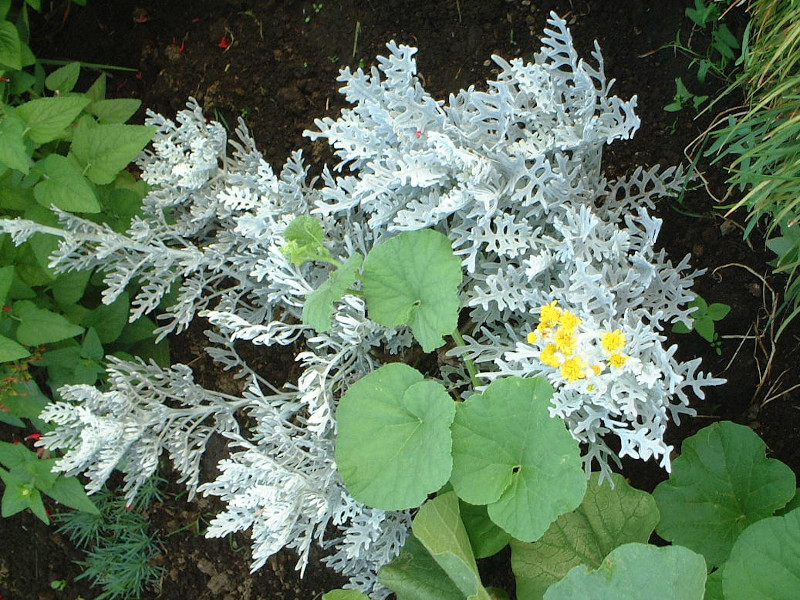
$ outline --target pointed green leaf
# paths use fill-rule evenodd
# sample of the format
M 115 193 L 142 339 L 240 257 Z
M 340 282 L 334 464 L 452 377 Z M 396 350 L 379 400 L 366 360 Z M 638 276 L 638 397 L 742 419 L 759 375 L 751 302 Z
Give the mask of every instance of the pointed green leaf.
M 694 320 L 693 325 L 694 330 L 704 339 L 709 342 L 713 342 L 714 340 L 715 329 L 714 322 L 707 316 L 703 316 Z
M 19 476 L 15 473 L 5 471 L 0 468 L 0 477 L 5 485 L 0 513 L 2 517 L 7 518 L 29 508 L 36 514 L 46 522 L 48 522 L 40 494 L 31 481 Z
M 4 115 L 0 121 L 0 163 L 25 174 L 29 172 L 32 162 L 29 149 L 26 145 L 24 139 L 24 134 L 27 126 L 24 120 L 12 110 L 6 109 Z
M 82 270 L 78 271 L 72 271 L 58 274 L 57 278 L 51 282 L 50 287 L 54 298 L 62 308 L 80 301 L 83 296 L 92 273 L 92 270 Z
M 82 334 L 85 329 L 70 322 L 63 316 L 46 309 L 39 308 L 30 301 L 24 300 L 14 304 L 14 313 L 21 321 L 17 330 L 17 338 L 20 343 L 30 346 L 36 346 L 56 342 Z
M 356 253 L 343 264 L 330 274 L 329 278 L 318 288 L 307 297 L 303 308 L 302 317 L 303 323 L 313 328 L 319 332 L 326 332 L 331 326 L 331 316 L 334 310 L 334 304 L 340 300 L 356 280 L 356 276 L 364 258 L 360 254 Z
M 386 510 L 400 510 L 419 506 L 429 494 L 441 488 L 447 481 L 452 468 L 450 427 L 455 413 L 455 404 L 441 384 L 430 380 L 424 381 L 421 373 L 403 363 L 389 363 L 354 383 L 340 400 L 337 415 L 338 430 L 336 452 L 338 468 L 348 490 L 354 498 L 370 506 Z
M 708 307 L 707 312 L 708 317 L 714 321 L 719 321 L 726 317 L 729 313 L 731 309 L 730 305 L 718 303 L 713 303 Z
M 673 462 L 673 471 L 670 479 L 658 485 L 653 493 L 662 517 L 656 531 L 662 538 L 687 547 L 703 554 L 711 567 L 724 562 L 740 533 L 749 525 L 771 515 L 791 500 L 796 490 L 795 477 L 790 468 L 778 460 L 765 458 L 765 443 L 748 427 L 729 422 L 721 422 L 707 427 L 684 441 L 681 456 Z
M 104 349 L 99 336 L 94 328 L 90 327 L 87 332 L 82 343 L 80 352 L 81 357 L 98 361 L 103 359 L 104 355 Z
M 557 517 L 576 508 L 583 498 L 587 485 L 578 445 L 561 419 L 550 417 L 548 406 L 554 389 L 545 379 L 510 377 L 492 382 L 482 394 L 472 396 L 458 407 L 453 426 L 453 470 L 451 482 L 455 491 L 463 500 L 472 504 L 488 504 L 488 514 L 493 521 L 514 537 L 524 541 L 533 541 L 539 538 Z
M 108 344 L 117 340 L 127 324 L 130 314 L 130 294 L 126 291 L 118 296 L 111 304 L 101 304 L 96 308 L 85 318 L 83 322 L 86 326 L 95 328 L 100 339 L 103 344 Z
M 107 76 L 105 73 L 101 73 L 88 89 L 85 94 L 91 101 L 93 103 L 104 99 L 106 94 L 106 88 Z
M 458 498 L 454 492 L 448 492 L 427 502 L 421 507 L 412 524 L 412 532 L 465 597 L 469 599 L 480 599 L 489 600 L 489 596 L 482 585 L 468 535 L 460 517 Z
M 38 460 L 37 454 L 29 449 L 23 444 L 17 444 L 6 442 L 0 442 L 0 463 L 8 469 L 18 474 L 28 463 Z M 25 480 L 30 482 L 30 477 Z
M 596 571 L 582 565 L 572 568 L 565 578 L 551 586 L 544 595 L 545 600 L 640 600 L 644 597 L 661 600 L 703 600 L 706 575 L 706 566 L 702 556 L 680 546 L 658 547 L 637 543 L 630 543 L 617 548 L 610 553 Z
M 122 98 L 118 99 L 105 99 L 96 101 L 91 104 L 88 109 L 91 113 L 95 115 L 101 123 L 125 123 L 135 114 L 141 105 L 141 101 L 137 99 L 127 98 Z
M 596 569 L 611 551 L 622 544 L 634 542 L 647 543 L 659 520 L 659 513 L 654 499 L 650 494 L 633 488 L 619 474 L 612 474 L 610 482 L 599 483 L 599 473 L 592 473 L 584 499 L 576 510 L 560 516 L 550 527 L 540 540 L 531 544 L 512 540 L 512 567 L 517 581 L 517 595 L 520 600 L 540 600 L 549 586 L 564 577 L 574 567 L 581 564 Z
M 0 21 L 0 65 L 15 70 L 20 70 L 22 67 L 22 47 L 18 31 L 14 24 L 8 21 Z
M 750 526 L 742 532 L 731 550 L 730 557 L 723 567 L 723 592 L 726 600 L 796 600 L 800 591 L 800 509 L 796 509 L 783 516 L 764 519 Z
M 29 351 L 23 346 L 6 336 L 0 335 L 0 363 L 15 361 L 30 356 Z
M 43 206 L 49 208 L 53 205 L 62 210 L 73 212 L 98 213 L 101 209 L 94 190 L 72 161 L 65 157 L 57 154 L 50 154 L 38 163 L 44 170 L 43 178 L 34 186 L 34 196 L 37 202 Z
M 78 80 L 80 73 L 80 63 L 73 62 L 59 68 L 46 77 L 45 82 L 46 88 L 54 92 L 65 94 L 71 92 L 74 88 Z
M 457 325 L 460 302 L 458 289 L 462 279 L 461 262 L 453 253 L 450 241 L 445 235 L 433 230 L 419 230 L 402 233 L 372 249 L 364 262 L 363 277 L 363 289 L 370 319 L 388 327 L 394 327 L 405 324 L 410 325 L 413 335 L 427 353 L 445 344 L 442 336 L 452 333 Z
M 489 557 L 495 555 L 508 545 L 513 537 L 498 526 L 490 519 L 486 505 L 474 505 L 461 501 L 460 506 L 461 517 L 468 534 L 474 555 L 477 559 Z
M 85 175 L 94 183 L 99 185 L 112 183 L 118 173 L 133 161 L 150 141 L 157 130 L 150 126 L 116 124 L 98 124 L 89 118 L 81 119 L 74 131 L 70 154 L 75 157 L 84 168 Z
M 83 486 L 76 477 L 70 477 L 59 475 L 53 484 L 47 490 L 43 490 L 47 495 L 60 503 L 76 510 L 93 514 L 100 514 L 100 512 L 93 502 L 88 497 Z
M 61 136 L 66 128 L 72 124 L 75 119 L 88 104 L 90 99 L 82 96 L 60 96 L 34 99 L 16 107 L 16 113 L 26 121 L 28 129 L 28 135 L 33 142 L 40 145 L 53 140 Z
M 380 583 L 395 592 L 398 600 L 464 600 L 465 596 L 460 591 L 418 539 L 412 534 L 407 539 L 398 557 L 389 564 L 384 566 L 379 570 L 378 577 Z

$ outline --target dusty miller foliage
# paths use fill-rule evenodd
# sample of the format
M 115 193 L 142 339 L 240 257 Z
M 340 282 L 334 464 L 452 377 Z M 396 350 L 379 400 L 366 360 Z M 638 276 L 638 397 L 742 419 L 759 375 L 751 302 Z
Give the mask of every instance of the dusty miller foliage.
M 301 325 L 304 299 L 328 277 L 330 267 L 321 263 L 291 264 L 282 253 L 284 228 L 298 215 L 313 215 L 323 220 L 330 252 L 341 262 L 407 229 L 434 228 L 448 235 L 466 274 L 461 295 L 469 316 L 465 345 L 440 355 L 442 379 L 453 391 L 469 388 L 469 378 L 456 354 L 474 360 L 484 381 L 510 375 L 547 376 L 557 388 L 551 409 L 584 445 L 586 466 L 606 471 L 623 455 L 658 460 L 668 470 L 671 448 L 662 439 L 668 423 L 691 411 L 688 392 L 703 398 L 702 387 L 722 382 L 697 371 L 699 360 L 679 363 L 661 333 L 665 324 L 688 319 L 694 277 L 686 258 L 675 266 L 654 246 L 661 222 L 647 213 L 656 198 L 676 193 L 686 177 L 680 167 L 639 169 L 625 179 L 607 180 L 600 169 L 603 145 L 631 137 L 639 125 L 634 103 L 610 95 L 599 47 L 592 54 L 596 67 L 578 59 L 564 21 L 552 14 L 541 51 L 530 64 L 493 57 L 500 72 L 484 91 L 471 88 L 438 102 L 425 92 L 416 76 L 415 49 L 392 42 L 371 72 L 343 70 L 339 79 L 351 106 L 337 119 L 318 119 L 307 137 L 328 140 L 341 162 L 311 182 L 299 151 L 291 155 L 278 175 L 263 159 L 242 122 L 230 141 L 220 123 L 208 122 L 193 99 L 174 121 L 150 112 L 147 122 L 159 129 L 151 149 L 138 161 L 146 181 L 154 187 L 127 234 L 63 213 L 61 230 L 19 220 L 1 224 L 20 243 L 39 230 L 62 237 L 52 263 L 58 271 L 96 267 L 106 273 L 105 303 L 113 301 L 132 281 L 141 284 L 130 319 L 155 310 L 174 284 L 179 286 L 177 301 L 160 314 L 160 336 L 183 331 L 198 313 L 209 319 L 210 356 L 244 379 L 241 398 L 199 387 L 184 364 L 167 369 L 140 362 L 111 360 L 108 391 L 73 385 L 42 416 L 57 427 L 43 438 L 47 448 L 64 452 L 58 468 L 69 474 L 85 473 L 96 491 L 115 468 L 123 471 L 129 496 L 157 469 L 159 456 L 166 450 L 190 491 L 221 497 L 228 507 L 211 522 L 209 537 L 252 528 L 254 571 L 282 547 L 296 549 L 303 570 L 314 540 L 333 550 L 326 562 L 351 578 L 351 585 L 381 598 L 387 591 L 376 584 L 376 570 L 397 555 L 409 532 L 410 514 L 376 511 L 350 498 L 334 464 L 336 401 L 351 383 L 382 365 L 379 356 L 407 351 L 414 343 L 407 329 L 390 330 L 369 320 L 362 297 L 347 294 L 337 305 L 332 329 L 321 334 Z M 621 330 L 628 340 L 629 367 L 594 382 L 566 382 L 540 361 L 525 336 L 536 327 L 539 307 L 554 300 L 596 329 Z M 297 382 L 272 384 L 251 369 L 233 348 L 237 339 L 264 346 L 294 345 L 302 371 Z M 220 462 L 217 480 L 200 484 L 199 461 L 212 433 L 229 439 L 230 456 Z M 236 411 L 246 414 L 253 430 L 242 433 Z M 334 540 L 323 537 L 330 524 L 340 532 Z M 618 455 L 607 443 L 617 438 Z

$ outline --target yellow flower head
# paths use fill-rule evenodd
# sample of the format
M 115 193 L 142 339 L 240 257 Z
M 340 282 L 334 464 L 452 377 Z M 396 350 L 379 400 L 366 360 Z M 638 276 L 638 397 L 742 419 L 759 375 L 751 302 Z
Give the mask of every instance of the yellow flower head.
M 560 360 L 556 353 L 557 352 L 557 348 L 555 344 L 548 344 L 541 352 L 539 358 L 541 362 L 549 366 L 556 368 L 560 366 Z
M 562 312 L 559 318 L 559 323 L 560 327 L 572 333 L 582 321 L 575 313 L 566 310 Z
M 580 357 L 574 357 L 567 360 L 561 365 L 560 371 L 562 376 L 569 381 L 574 381 L 585 377 L 585 363 Z
M 602 363 L 598 363 L 591 366 L 592 372 L 593 370 L 594 375 L 598 375 L 603 372 L 604 366 Z
M 540 320 L 540 324 L 546 327 L 553 327 L 557 325 L 563 311 L 555 305 L 559 302 L 555 299 L 554 301 L 541 307 Z
M 577 339 L 575 335 L 561 326 L 555 333 L 554 341 L 557 349 L 563 354 L 568 356 L 574 353 L 577 346 Z
M 537 332 L 533 331 L 535 332 L 529 332 L 527 335 L 527 343 L 532 345 L 537 343 L 538 341 L 538 336 Z
M 603 348 L 610 353 L 620 350 L 625 346 L 626 338 L 619 328 L 602 336 L 601 343 Z
M 614 353 L 609 356 L 609 363 L 615 368 L 619 368 L 623 366 L 630 357 L 621 353 Z

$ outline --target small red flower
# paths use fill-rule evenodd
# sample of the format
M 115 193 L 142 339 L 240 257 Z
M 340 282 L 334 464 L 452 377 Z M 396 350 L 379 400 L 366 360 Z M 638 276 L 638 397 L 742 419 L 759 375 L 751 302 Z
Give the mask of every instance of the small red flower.
M 230 43 L 227 37 L 228 36 L 223 36 L 217 46 L 223 49 L 227 49 L 230 47 Z
M 423 133 L 421 130 L 417 130 L 415 136 L 416 134 L 416 139 L 420 139 L 422 137 Z
M 183 53 L 185 49 L 186 45 L 185 40 L 183 40 L 179 48 L 179 53 Z
M 143 74 L 141 70 L 139 70 L 136 75 L 135 77 L 139 80 L 143 80 Z
M 197 18 L 192 19 L 192 23 L 197 23 L 201 21 L 201 18 L 199 17 L 195 17 Z
M 38 432 L 36 432 L 24 437 L 24 440 L 29 441 L 31 440 L 36 441 L 40 440 L 42 437 L 42 433 Z
M 10 80 L 10 79 L 7 77 L 2 76 L 4 77 L 0 77 L 0 82 L 6 83 L 11 81 Z M 2 596 L 0 596 L 0 600 L 2 600 Z
M 12 310 L 13 309 L 9 306 L 4 306 L 3 305 L 2 310 L 6 312 L 11 312 Z

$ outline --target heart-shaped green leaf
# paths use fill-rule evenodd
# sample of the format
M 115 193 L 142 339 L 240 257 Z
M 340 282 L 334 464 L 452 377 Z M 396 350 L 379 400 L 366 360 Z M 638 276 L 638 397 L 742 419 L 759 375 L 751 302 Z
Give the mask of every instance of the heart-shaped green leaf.
M 56 342 L 82 334 L 85 330 L 81 327 L 73 324 L 61 315 L 46 309 L 39 308 L 30 301 L 25 300 L 14 303 L 14 313 L 20 320 L 16 335 L 19 342 L 28 346 L 36 346 Z
M 453 253 L 450 241 L 446 236 L 433 230 L 417 230 L 403 233 L 373 248 L 364 261 L 363 278 L 363 289 L 371 319 L 390 328 L 405 324 L 409 325 L 414 336 L 426 352 L 430 352 L 444 344 L 443 336 L 454 331 L 457 325 L 460 302 L 458 291 L 462 278 L 460 260 Z
M 703 554 L 709 565 L 717 566 L 724 562 L 740 533 L 749 525 L 772 514 L 791 500 L 796 490 L 795 477 L 790 467 L 777 460 L 765 458 L 766 447 L 763 441 L 748 427 L 729 422 L 720 422 L 705 428 L 683 442 L 681 456 L 673 462 L 673 471 L 670 479 L 658 485 L 653 493 L 662 517 L 656 530 L 662 538 L 687 547 Z
M 492 382 L 482 394 L 473 396 L 458 406 L 453 426 L 453 472 L 450 480 L 458 496 L 471 504 L 488 504 L 488 514 L 493 521 L 513 536 L 524 541 L 533 541 L 539 538 L 557 517 L 576 508 L 583 498 L 587 484 L 581 461 L 579 447 L 562 420 L 550 417 L 548 407 L 554 389 L 544 378 L 509 377 Z
M 544 595 L 544 600 L 640 600 L 647 598 L 662 600 L 703 600 L 706 575 L 706 566 L 702 556 L 680 546 L 660 547 L 637 543 L 630 543 L 617 548 L 610 553 L 597 570 L 590 570 L 584 565 L 576 566 L 561 580 L 550 587 Z
M 367 505 L 385 510 L 400 510 L 420 506 L 429 494 L 439 489 L 446 483 L 452 468 L 450 427 L 455 414 L 455 404 L 440 383 L 423 380 L 423 374 L 402 363 L 390 363 L 369 374 L 352 385 L 341 399 L 337 412 L 338 430 L 336 452 L 337 466 L 348 490 L 354 498 Z
M 659 513 L 654 499 L 650 494 L 633 488 L 619 474 L 612 474 L 610 482 L 599 483 L 599 473 L 592 473 L 582 504 L 575 510 L 560 516 L 550 527 L 540 540 L 531 544 L 512 540 L 512 567 L 517 581 L 517 595 L 520 600 L 540 600 L 549 586 L 564 577 L 574 567 L 581 564 L 596 569 L 611 551 L 622 544 L 634 542 L 646 543 L 659 520 Z
M 796 600 L 800 592 L 800 509 L 796 509 L 783 516 L 766 518 L 750 526 L 742 532 L 731 550 L 729 559 L 722 568 L 723 591 L 726 600 Z

